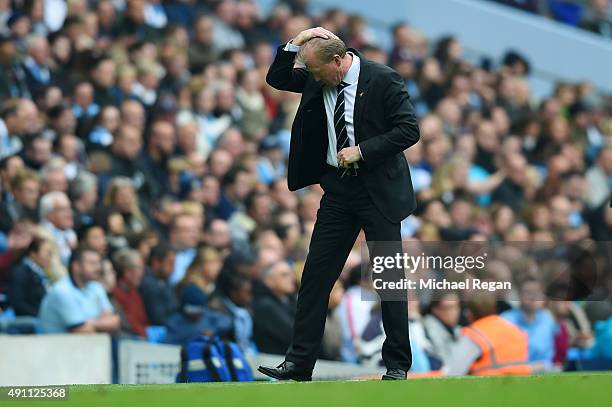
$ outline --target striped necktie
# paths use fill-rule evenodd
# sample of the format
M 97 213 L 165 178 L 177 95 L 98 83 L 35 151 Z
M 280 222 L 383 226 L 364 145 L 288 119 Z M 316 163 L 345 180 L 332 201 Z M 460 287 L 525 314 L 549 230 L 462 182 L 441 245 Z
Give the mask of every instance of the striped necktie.
M 345 113 L 345 103 L 344 90 L 349 84 L 341 81 L 341 84 L 337 86 L 338 94 L 336 103 L 334 111 L 334 125 L 336 137 L 337 145 L 337 152 L 348 146 L 349 142 L 348 133 L 346 128 Z

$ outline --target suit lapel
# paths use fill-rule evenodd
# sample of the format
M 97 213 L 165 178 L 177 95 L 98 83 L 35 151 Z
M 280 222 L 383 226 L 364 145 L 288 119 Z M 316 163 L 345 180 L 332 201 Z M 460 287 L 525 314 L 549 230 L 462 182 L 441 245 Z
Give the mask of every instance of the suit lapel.
M 370 79 L 369 63 L 359 51 L 349 48 L 349 50 L 357 55 L 360 59 L 360 71 L 354 107 L 354 120 L 355 142 L 358 143 L 361 141 L 360 134 L 361 122 L 363 115 L 368 86 Z

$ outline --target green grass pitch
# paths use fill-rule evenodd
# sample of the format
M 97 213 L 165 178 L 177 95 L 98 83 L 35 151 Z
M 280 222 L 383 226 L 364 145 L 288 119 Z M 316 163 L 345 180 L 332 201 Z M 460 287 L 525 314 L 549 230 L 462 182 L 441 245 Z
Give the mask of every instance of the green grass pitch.
M 287 406 L 291 407 L 308 406 L 322 407 L 333 406 L 360 406 L 379 407 L 396 406 L 409 407 L 456 406 L 571 406 L 575 407 L 590 406 L 610 406 L 612 398 L 612 373 L 576 373 L 570 374 L 521 377 L 474 377 L 413 379 L 401 382 L 387 381 L 326 381 L 305 383 L 283 382 L 223 383 L 157 385 L 104 385 L 70 386 L 69 401 L 16 401 L 15 406 L 40 406 L 44 405 L 65 406 L 128 406 L 132 407 L 227 406 Z

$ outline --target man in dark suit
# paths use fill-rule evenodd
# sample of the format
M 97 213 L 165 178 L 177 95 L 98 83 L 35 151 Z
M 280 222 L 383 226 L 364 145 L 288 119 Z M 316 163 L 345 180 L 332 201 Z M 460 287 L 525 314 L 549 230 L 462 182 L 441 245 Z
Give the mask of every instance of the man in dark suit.
M 360 230 L 364 229 L 372 257 L 373 242 L 395 242 L 396 248 L 401 240 L 400 222 L 415 210 L 416 204 L 409 171 L 403 151 L 419 140 L 418 124 L 402 79 L 398 73 L 386 66 L 366 60 L 357 50 L 349 49 L 331 32 L 319 27 L 302 32 L 287 44 L 280 46 L 267 75 L 267 83 L 280 90 L 303 93 L 293 125 L 288 170 L 288 183 L 291 191 L 319 182 L 325 193 L 321 201 L 300 286 L 292 341 L 284 362 L 275 368 L 261 366 L 258 371 L 277 379 L 310 380 L 319 351 L 324 328 L 329 294 L 337 279 Z M 399 298 L 382 302 L 382 314 L 386 337 L 382 352 L 387 369 L 383 379 L 404 379 L 411 365 L 406 298 L 406 292 L 397 291 Z M 294 65 L 297 52 L 305 67 Z
M 27 55 L 23 63 L 23 67 L 26 75 L 26 82 L 32 96 L 36 98 L 42 95 L 47 87 L 53 83 L 54 75 L 48 64 L 49 54 L 50 53 L 48 41 L 44 36 L 35 35 L 28 39 L 27 46 Z

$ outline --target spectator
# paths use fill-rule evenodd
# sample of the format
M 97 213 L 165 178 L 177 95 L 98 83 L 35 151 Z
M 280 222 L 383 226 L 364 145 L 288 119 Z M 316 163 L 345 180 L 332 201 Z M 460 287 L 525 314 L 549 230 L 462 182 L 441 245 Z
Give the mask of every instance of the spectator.
M 113 261 L 114 267 L 117 273 L 117 282 L 112 294 L 113 298 L 116 302 L 116 308 L 121 320 L 121 332 L 130 335 L 136 335 L 142 337 L 146 337 L 146 328 L 150 325 L 142 298 L 138 290 L 144 275 L 144 262 L 137 250 L 129 249 L 121 249 L 113 255 Z
M 93 128 L 88 136 L 88 141 L 93 148 L 107 147 L 113 144 L 115 132 L 118 130 L 120 122 L 120 114 L 118 109 L 113 106 L 107 106 L 101 108 L 100 112 L 94 120 Z
M 453 292 L 435 293 L 435 299 L 431 300 L 429 304 L 429 313 L 424 317 L 423 322 L 427 336 L 430 340 L 432 346 L 427 351 L 441 361 L 443 365 L 450 359 L 452 346 L 459 340 L 460 334 L 459 328 L 460 304 L 459 296 Z
M 206 244 L 217 251 L 222 259 L 226 259 L 232 249 L 232 237 L 230 234 L 230 229 L 227 223 L 220 219 L 214 219 L 208 223 L 205 229 L 203 239 Z
M 132 92 L 140 103 L 142 103 L 145 108 L 150 110 L 156 102 L 158 97 L 157 91 L 163 70 L 155 61 L 150 64 L 140 64 L 137 70 L 137 80 L 132 87 Z
M 171 314 L 178 309 L 175 293 L 170 285 L 168 280 L 174 270 L 176 253 L 169 245 L 162 243 L 153 248 L 149 260 L 149 264 L 139 288 L 140 294 L 145 307 L 148 318 L 152 325 L 157 325 L 162 326 L 166 324 Z
M 295 302 L 296 284 L 295 275 L 286 262 L 277 262 L 264 270 L 262 276 L 262 282 L 257 289 L 253 306 L 254 318 L 254 341 L 259 351 L 264 353 L 285 354 L 290 343 L 293 326 L 293 319 L 295 312 Z
M 168 182 L 169 174 L 167 168 L 169 160 L 175 149 L 176 141 L 175 130 L 171 123 L 163 121 L 157 121 L 151 125 L 151 129 L 147 145 L 146 152 L 144 152 L 143 167 L 149 175 L 149 199 L 154 200 L 170 192 Z
M 280 140 L 274 137 L 265 138 L 260 145 L 261 158 L 259 159 L 258 168 L 258 172 L 259 180 L 265 184 L 269 184 L 283 177 L 285 172 L 284 157 L 281 149 Z
M 269 121 L 265 111 L 265 100 L 261 90 L 262 86 L 260 73 L 253 69 L 244 71 L 240 78 L 240 86 L 236 92 L 236 102 L 240 105 L 243 115 L 241 120 L 242 124 L 241 128 L 245 135 L 249 139 L 260 140 L 265 136 Z
M 563 366 L 566 361 L 568 348 L 573 347 L 587 349 L 593 346 L 594 342 L 593 334 L 591 328 L 584 310 L 569 300 L 570 296 L 567 289 L 561 286 L 552 286 L 547 291 L 547 307 L 551 312 L 554 317 L 558 327 L 555 337 L 555 354 L 553 359 L 553 363 L 559 366 Z
M 588 3 L 588 8 L 582 18 L 581 26 L 585 29 L 602 35 L 608 38 L 612 38 L 612 11 L 608 0 L 590 0 Z
M 252 182 L 251 175 L 244 167 L 237 167 L 230 170 L 225 176 L 223 180 L 223 192 L 222 192 L 219 204 L 219 214 L 223 219 L 228 220 L 235 211 L 240 208 L 240 204 L 248 195 L 252 187 Z
M 129 236 L 143 231 L 147 228 L 148 223 L 141 211 L 138 198 L 134 189 L 133 181 L 125 177 L 115 177 L 110 182 L 104 198 L 104 202 L 106 206 L 116 209 L 121 216 L 125 227 L 125 233 Z
M 177 94 L 189 84 L 191 80 L 191 76 L 187 70 L 188 65 L 188 61 L 186 53 L 182 51 L 177 51 L 166 57 L 164 64 L 165 74 L 159 83 L 159 87 L 160 95 L 167 98 L 160 97 L 160 104 L 168 101 L 168 112 L 174 112 L 176 107 L 174 104 L 175 95 Z
M 216 49 L 221 52 L 229 49 L 240 48 L 244 47 L 245 43 L 244 39 L 239 30 L 235 27 L 237 14 L 237 6 L 235 0 L 220 0 L 215 7 L 216 14 L 213 20 L 213 43 Z
M 130 39 L 132 42 L 145 39 L 156 38 L 158 33 L 149 23 L 153 22 L 150 19 L 147 21 L 145 8 L 146 4 L 143 0 L 127 0 L 123 17 L 118 24 L 118 30 L 121 35 Z
M 53 86 L 50 88 L 54 88 L 61 93 L 63 93 L 67 91 L 71 82 L 70 77 L 71 72 L 73 72 L 75 59 L 74 57 L 72 44 L 65 32 L 56 32 L 47 36 L 50 47 L 50 63 L 53 68 L 54 80 Z M 62 102 L 58 99 L 58 103 Z
M 586 175 L 587 185 L 587 202 L 590 208 L 594 208 L 600 206 L 604 201 L 609 200 L 612 192 L 610 185 L 612 184 L 612 147 L 608 146 L 600 149 L 595 165 L 589 169 Z
M 40 217 L 42 225 L 50 232 L 58 248 L 61 259 L 64 264 L 68 265 L 72 250 L 76 248 L 77 243 L 77 237 L 73 228 L 74 224 L 73 215 L 70 199 L 62 192 L 55 191 L 45 194 L 40 201 Z
M 137 189 L 143 188 L 145 180 L 145 175 L 140 168 L 140 163 L 137 159 L 141 151 L 142 145 L 142 138 L 140 129 L 132 125 L 123 125 L 118 129 L 118 133 L 114 138 L 111 148 L 112 156 L 112 166 L 111 175 L 129 177 L 133 180 Z
M 302 247 L 300 246 L 301 242 L 300 238 L 301 236 L 301 227 L 298 216 L 293 212 L 285 211 L 283 212 L 279 212 L 276 218 L 277 219 L 275 227 L 275 231 L 282 242 L 284 247 L 283 253 L 284 252 L 288 260 L 293 261 L 303 257 L 303 253 L 300 253 Z
M 131 98 L 122 102 L 120 106 L 120 116 L 123 124 L 135 127 L 141 136 L 145 128 L 146 122 L 146 112 L 144 106 L 138 101 Z M 121 149 L 127 153 L 122 155 L 134 154 L 142 148 L 142 140 L 141 138 L 137 149 L 132 146 L 132 149 L 126 150 L 124 148 L 129 147 L 128 142 L 121 146 Z M 135 136 L 133 136 L 134 132 L 128 134 L 132 137 L 132 141 L 136 140 Z
M 474 212 L 474 206 L 467 196 L 457 196 L 450 204 L 450 208 L 449 212 L 450 218 L 450 224 L 440 227 L 439 228 L 439 234 L 442 239 L 451 241 L 456 240 L 467 240 L 477 232 L 473 226 Z
M 4 158 L 20 151 L 22 147 L 22 142 L 20 137 L 25 131 L 25 126 L 23 120 L 23 108 L 19 108 L 29 102 L 26 100 L 12 99 L 3 103 L 0 112 L 0 145 L 2 148 L 0 151 L 0 158 Z
M 208 300 L 216 288 L 216 281 L 223 265 L 221 257 L 218 251 L 211 247 L 203 247 L 198 249 L 197 255 L 189 266 L 185 275 L 178 286 L 179 293 L 189 285 L 194 285 L 201 290 Z
M 40 170 L 41 178 L 42 193 L 43 195 L 47 193 L 56 191 L 64 193 L 68 193 L 68 180 L 66 175 L 67 169 L 64 160 L 60 158 L 53 158 Z
M 90 120 L 97 116 L 100 111 L 100 107 L 94 102 L 94 88 L 92 84 L 86 80 L 75 85 L 73 93 L 73 98 L 74 102 L 72 108 L 74 116 L 79 122 L 85 122 Z
M 218 54 L 213 44 L 213 20 L 208 16 L 202 15 L 194 23 L 194 36 L 193 41 L 190 42 L 188 53 L 189 57 L 189 68 L 192 74 L 200 73 L 208 65 L 213 63 L 217 60 Z
M 340 282 L 336 282 L 331 292 L 328 307 L 328 313 L 325 326 L 325 330 L 321 347 L 321 359 L 340 360 L 340 352 L 342 344 L 342 329 L 339 317 L 335 311 L 341 302 L 345 292 L 344 288 Z
M 115 74 L 116 66 L 112 59 L 108 58 L 102 58 L 96 62 L 91 72 L 91 77 L 93 78 L 94 90 L 94 102 L 101 107 L 113 104 L 114 100 L 112 93 L 112 87 L 115 82 Z
M 17 266 L 12 271 L 9 280 L 8 295 L 9 305 L 18 316 L 37 316 L 42 299 L 50 286 L 50 282 L 46 274 L 51 262 L 53 250 L 53 242 L 40 238 L 34 238 L 26 250 L 25 256 Z
M 554 338 L 557 331 L 558 327 L 552 315 L 544 306 L 544 294 L 541 283 L 535 279 L 528 279 L 520 284 L 520 308 L 509 310 L 503 313 L 502 317 L 515 324 L 520 328 L 527 332 L 529 343 L 529 362 L 539 362 L 550 368 L 553 361 L 554 351 Z
M 27 84 L 24 70 L 18 57 L 18 50 L 15 42 L 11 37 L 6 34 L 0 33 L 0 100 L 8 100 L 11 98 L 30 98 L 31 96 Z M 3 136 L 0 136 L 1 141 Z
M 0 230 L 7 232 L 11 230 L 15 222 L 20 219 L 29 219 L 36 221 L 38 218 L 37 208 L 40 191 L 40 182 L 36 173 L 27 169 L 21 169 L 16 172 L 14 176 L 10 179 L 10 192 L 13 199 L 4 199 L 0 205 Z
M 350 362 L 354 363 L 358 362 L 358 343 L 364 330 L 370 319 L 372 309 L 375 303 L 372 301 L 361 301 L 362 295 L 370 295 L 371 284 L 361 272 L 362 265 L 358 264 L 351 269 L 345 286 L 346 290 L 342 300 L 335 311 L 338 315 L 342 329 L 341 359 L 346 362 Z
M 53 79 L 53 73 L 49 66 L 49 58 L 50 54 L 48 41 L 43 35 L 33 35 L 27 38 L 27 51 L 28 55 L 24 61 L 24 68 L 26 75 L 26 82 L 31 95 L 36 96 L 41 94 L 44 89 L 52 83 Z
M 200 232 L 193 216 L 185 213 L 174 216 L 170 228 L 170 244 L 176 252 L 176 258 L 173 272 L 169 279 L 170 285 L 175 286 L 184 278 L 188 268 L 196 256 L 197 252 L 196 247 L 200 239 Z
M 524 157 L 518 154 L 513 154 L 506 157 L 504 169 L 507 175 L 504 181 L 492 192 L 492 200 L 508 205 L 516 212 L 520 212 L 525 209 L 526 201 L 529 197 L 529 181 L 527 171 L 527 163 Z
M 65 161 L 64 172 L 66 177 L 69 181 L 73 181 L 80 169 L 83 169 L 83 156 L 84 150 L 82 142 L 73 134 L 67 133 L 63 133 L 56 138 L 55 142 L 56 148 L 59 158 L 61 158 Z
M 20 258 L 31 242 L 34 236 L 32 225 L 32 223 L 28 221 L 21 221 L 16 223 L 8 235 L 0 234 L 0 238 L 2 245 L 0 249 L 0 293 L 4 293 L 10 269 Z
M 181 292 L 181 306 L 180 310 L 171 315 L 166 325 L 167 329 L 167 334 L 166 341 L 172 344 L 183 345 L 192 340 L 202 335 L 219 335 L 226 338 L 230 336 L 232 330 L 231 321 L 228 317 L 206 307 L 206 298 L 202 291 L 198 289 L 195 285 L 189 285 Z
M 272 203 L 268 194 L 260 192 L 253 192 L 245 199 L 246 213 L 240 211 L 234 213 L 228 222 L 220 221 L 225 223 L 228 227 L 232 239 L 236 248 L 241 247 L 243 251 L 248 244 L 249 238 L 258 226 L 270 225 L 271 221 Z M 217 226 L 220 223 L 216 222 Z
M 8 156 L 0 160 L 0 201 L 9 201 L 15 198 L 11 194 L 10 180 L 16 175 L 16 173 L 24 167 L 23 160 L 18 156 Z
M 28 34 L 31 30 L 31 23 L 30 19 L 28 15 L 21 11 L 17 10 L 12 14 L 6 22 L 6 24 L 10 32 L 11 37 L 13 37 L 15 41 L 19 51 L 24 52 L 26 47 L 25 39 Z
M 249 310 L 252 304 L 252 283 L 248 278 L 235 272 L 230 272 L 226 275 L 220 275 L 220 294 L 209 301 L 210 307 L 219 311 L 230 317 L 232 321 L 233 331 L 233 340 L 239 345 L 243 352 L 254 353 L 255 351 L 253 340 L 253 320 Z
M 92 173 L 85 171 L 81 171 L 70 184 L 69 188 L 71 201 L 73 202 L 73 216 L 75 225 L 74 226 L 77 230 L 84 226 L 90 226 L 93 222 L 93 212 L 98 199 L 98 190 L 97 179 Z
M 79 240 L 80 244 L 93 248 L 104 260 L 108 255 L 108 243 L 105 234 L 104 229 L 100 226 L 96 224 L 88 226 L 83 226 L 79 231 Z
M 22 152 L 22 157 L 26 166 L 37 171 L 41 170 L 52 158 L 52 144 L 50 140 L 40 135 L 36 134 L 31 136 L 24 142 L 24 149 Z
M 468 301 L 468 312 L 470 324 L 463 329 L 463 335 L 457 343 L 451 347 L 451 355 L 441 372 L 445 375 L 453 376 L 467 374 L 480 375 L 528 374 L 541 368 L 528 364 L 528 341 L 524 332 L 515 325 L 495 314 L 496 304 L 494 294 L 484 291 L 475 295 Z
M 43 299 L 40 309 L 39 316 L 42 333 L 92 333 L 99 332 L 116 333 L 120 327 L 120 318 L 115 312 L 101 284 L 96 280 L 100 278 L 101 268 L 101 258 L 95 251 L 86 247 L 81 247 L 74 251 L 69 264 L 69 274 L 52 286 Z

